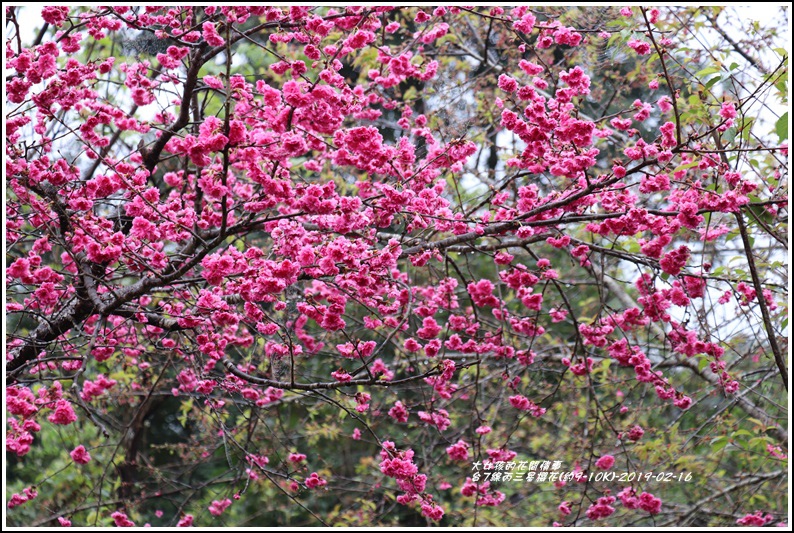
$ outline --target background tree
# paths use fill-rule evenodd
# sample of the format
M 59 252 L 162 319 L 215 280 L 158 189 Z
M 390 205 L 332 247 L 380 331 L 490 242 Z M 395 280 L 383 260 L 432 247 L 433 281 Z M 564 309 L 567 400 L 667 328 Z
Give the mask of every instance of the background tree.
M 767 525 L 787 517 L 787 379 L 788 37 L 781 26 L 741 23 L 723 8 L 173 7 L 7 8 L 6 154 L 7 420 L 7 524 L 12 525 L 479 525 Z

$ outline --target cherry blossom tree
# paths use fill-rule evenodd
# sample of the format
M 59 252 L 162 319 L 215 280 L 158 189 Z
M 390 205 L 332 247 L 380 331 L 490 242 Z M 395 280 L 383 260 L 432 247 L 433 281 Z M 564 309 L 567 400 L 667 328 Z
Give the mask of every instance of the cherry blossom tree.
M 316 525 L 763 525 L 785 521 L 787 513 L 788 158 L 787 37 L 782 28 L 740 23 L 724 8 L 336 7 L 49 7 L 6 7 L 6 375 L 7 524 L 16 525 L 214 526 Z

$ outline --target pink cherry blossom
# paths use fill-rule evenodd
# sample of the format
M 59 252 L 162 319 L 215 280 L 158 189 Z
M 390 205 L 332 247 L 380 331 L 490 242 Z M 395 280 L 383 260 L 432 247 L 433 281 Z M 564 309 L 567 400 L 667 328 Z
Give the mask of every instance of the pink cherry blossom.
M 596 461 L 596 467 L 602 470 L 609 470 L 614 465 L 615 461 L 614 457 L 610 455 L 605 455 L 601 457 Z
M 70 455 L 74 462 L 80 464 L 86 464 L 91 461 L 91 457 L 83 445 L 80 445 L 70 452 Z

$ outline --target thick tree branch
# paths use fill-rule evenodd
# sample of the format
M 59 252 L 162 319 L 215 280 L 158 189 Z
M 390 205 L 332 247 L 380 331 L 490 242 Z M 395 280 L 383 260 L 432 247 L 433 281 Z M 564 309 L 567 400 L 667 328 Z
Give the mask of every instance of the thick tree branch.
M 192 51 L 190 63 L 184 83 L 179 115 L 175 123 L 170 126 L 168 130 L 164 131 L 152 147 L 146 154 L 144 164 L 149 172 L 153 172 L 160 160 L 160 156 L 166 145 L 172 137 L 189 123 L 190 113 L 190 102 L 198 81 L 198 73 L 206 61 L 202 56 L 202 54 L 207 45 L 206 42 L 202 42 L 199 47 Z
M 783 353 L 780 348 L 777 341 L 777 334 L 772 323 L 765 297 L 763 291 L 763 286 L 761 282 L 755 262 L 752 245 L 750 242 L 746 226 L 741 213 L 736 213 L 735 215 L 744 247 L 753 284 L 756 292 L 756 296 L 771 349 L 783 383 L 786 390 L 788 390 L 788 373 Z

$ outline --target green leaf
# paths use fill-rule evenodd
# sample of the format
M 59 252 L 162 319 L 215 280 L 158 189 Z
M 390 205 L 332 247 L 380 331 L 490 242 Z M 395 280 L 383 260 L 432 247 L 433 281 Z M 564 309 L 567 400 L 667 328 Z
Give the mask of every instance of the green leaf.
M 721 436 L 716 438 L 712 440 L 711 445 L 712 452 L 716 453 L 716 452 L 720 451 L 726 447 L 729 443 L 729 439 L 725 436 Z
M 698 161 L 694 161 L 687 164 L 681 165 L 679 166 L 674 169 L 673 173 L 678 172 L 678 171 L 687 169 L 692 168 L 698 165 L 699 163 Z
M 753 130 L 753 126 L 755 119 L 751 117 L 746 117 L 741 121 L 740 128 L 742 131 L 741 137 L 746 141 L 749 140 L 751 133 Z
M 193 406 L 193 399 L 191 398 L 184 401 L 180 406 L 180 414 L 178 420 L 183 427 L 187 427 L 187 423 L 188 415 L 191 410 Z
M 759 444 L 763 446 L 760 447 L 764 447 L 772 440 L 768 437 L 762 436 L 764 437 L 757 437 L 749 440 L 748 443 L 748 447 L 751 448 L 758 446 Z
M 775 84 L 775 88 L 778 90 L 782 103 L 787 103 L 788 83 L 788 76 L 786 72 L 784 72 Z
M 638 253 L 642 250 L 638 242 L 634 240 L 631 240 L 624 243 L 624 248 L 627 252 L 632 253 Z
M 671 426 L 668 431 L 668 435 L 670 443 L 675 441 L 678 434 L 679 426 L 680 424 L 681 423 L 677 422 Z
M 723 81 L 721 77 L 718 76 L 711 79 L 707 82 L 706 81 L 705 88 L 709 90 L 712 86 L 721 81 Z
M 763 494 L 758 493 L 754 493 L 750 500 L 747 502 L 752 504 L 756 504 L 756 502 L 763 504 L 764 504 L 769 501 Z
M 775 126 L 775 130 L 781 142 L 788 139 L 788 119 L 789 115 L 787 111 L 778 119 Z
M 695 76 L 698 78 L 702 78 L 710 74 L 720 72 L 719 68 L 714 66 L 710 66 L 703 69 L 697 72 Z

